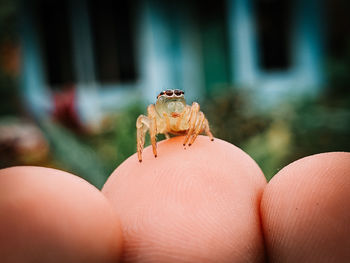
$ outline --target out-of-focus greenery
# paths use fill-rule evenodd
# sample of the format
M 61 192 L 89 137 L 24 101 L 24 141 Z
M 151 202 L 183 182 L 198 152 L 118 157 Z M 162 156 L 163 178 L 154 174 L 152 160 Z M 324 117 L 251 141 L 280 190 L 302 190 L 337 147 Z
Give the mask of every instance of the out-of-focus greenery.
M 232 143 L 246 151 L 260 166 L 268 179 L 290 162 L 311 154 L 329 151 L 350 151 L 350 88 L 350 38 L 343 34 L 347 40 L 349 47 L 346 53 L 337 57 L 327 56 L 325 71 L 328 84 L 320 89 L 319 96 L 310 98 L 302 97 L 289 101 L 284 101 L 271 110 L 258 112 L 254 110 L 249 94 L 240 92 L 234 87 L 230 87 L 224 83 L 228 77 L 221 76 L 210 79 L 208 75 L 206 86 L 220 86 L 221 95 L 204 99 L 200 104 L 210 123 L 214 136 Z M 47 157 L 32 164 L 53 167 L 69 171 L 81 176 L 100 188 L 114 169 L 136 151 L 136 130 L 135 123 L 138 115 L 146 112 L 146 106 L 140 103 L 128 107 L 121 111 L 107 114 L 99 132 L 88 133 L 74 132 L 50 120 L 39 120 L 38 125 L 41 129 L 49 145 L 49 153 Z M 18 10 L 18 0 L 0 0 L 0 45 L 7 52 L 0 52 L 0 116 L 22 116 L 27 114 L 21 110 L 20 95 L 18 88 L 18 73 L 7 56 L 10 51 L 16 53 L 18 46 L 18 33 L 16 29 L 16 10 Z M 10 165 L 30 164 L 14 160 Z M 210 56 L 206 65 L 214 65 Z M 147 135 L 146 146 L 150 143 Z M 3 152 L 9 154 L 7 147 Z M 4 166 L 0 158 L 0 167 Z M 209 66 L 206 74 L 211 72 Z M 160 141 L 165 137 L 159 136 Z M 218 70 L 219 75 L 224 73 Z
M 41 120 L 40 126 L 45 135 L 50 145 L 51 153 L 51 158 L 53 158 L 53 164 L 50 165 L 76 174 L 82 177 L 99 188 L 101 188 L 107 178 L 107 170 L 104 164 L 103 156 L 99 156 L 97 152 L 85 142 L 83 138 L 51 120 Z
M 248 98 L 245 94 L 233 90 L 220 97 L 210 98 L 201 103 L 202 108 L 210 122 L 214 135 L 219 138 L 232 143 L 246 151 L 260 165 L 268 180 L 281 168 L 293 161 L 308 155 L 329 151 L 350 151 L 350 142 L 348 138 L 350 131 L 350 104 L 346 103 L 347 99 L 345 96 L 337 105 L 330 104 L 323 97 L 315 98 L 306 98 L 300 99 L 296 102 L 285 102 L 269 112 L 257 112 L 253 111 Z M 136 152 L 136 131 L 135 124 L 136 118 L 145 110 L 137 104 L 109 117 L 102 132 L 98 134 L 80 136 L 80 142 L 87 145 L 90 151 L 94 150 L 96 161 L 85 157 L 82 150 L 80 150 L 79 159 L 70 158 L 70 167 L 73 167 L 75 162 L 85 163 L 89 162 L 102 168 L 97 172 L 88 166 L 84 167 L 99 177 L 102 182 L 122 162 Z M 69 150 L 75 145 L 68 142 Z M 87 174 L 82 168 L 80 174 Z M 149 140 L 145 143 L 149 145 Z
M 18 4 L 16 0 L 11 1 L 7 0 L 0 0 L 0 114 L 14 114 L 19 110 L 14 107 L 14 105 L 18 105 L 17 93 L 17 79 L 10 73 L 8 68 L 7 72 L 3 70 L 3 67 L 10 67 L 6 64 L 10 63 L 9 62 L 6 57 L 8 49 L 10 48 L 12 43 L 17 41 L 18 35 L 17 37 L 16 24 L 16 16 L 17 4 Z
M 350 132 L 350 104 L 340 104 L 336 106 L 327 105 L 322 98 L 304 98 L 295 103 L 280 105 L 276 112 L 269 115 L 271 121 L 269 126 L 265 132 L 259 135 L 252 137 L 242 144 L 242 148 L 248 152 L 259 164 L 262 168 L 268 180 L 280 169 L 289 163 L 303 157 L 318 153 L 332 151 L 350 151 L 350 141 L 348 140 Z
M 50 162 L 49 166 L 72 172 L 82 177 L 100 189 L 108 177 L 118 165 L 135 152 L 136 148 L 136 119 L 142 112 L 141 108 L 137 105 L 132 105 L 123 111 L 111 114 L 107 116 L 99 131 L 89 132 L 74 132 L 51 120 L 44 120 L 40 121 L 40 126 L 50 144 L 51 153 L 53 161 Z
M 143 103 L 137 104 L 131 105 L 123 111 L 109 115 L 103 125 L 104 127 L 100 133 L 86 137 L 85 140 L 90 146 L 94 148 L 97 154 L 101 156 L 107 169 L 108 174 L 112 172 L 117 166 L 133 154 L 136 152 L 136 118 L 145 111 L 140 105 Z M 150 143 L 147 136 L 146 144 Z
M 18 0 L 0 0 L 0 39 L 11 40 L 12 40 L 17 37 L 16 22 L 17 16 L 16 18 L 18 7 Z
M 343 98 L 333 98 L 322 96 L 315 98 L 300 98 L 296 101 L 284 102 L 269 111 L 259 112 L 252 111 L 249 100 L 249 96 L 235 92 L 227 92 L 225 96 L 213 99 L 207 101 L 206 112 L 214 132 L 217 137 L 228 141 L 240 147 L 255 159 L 269 180 L 280 169 L 289 163 L 305 156 L 322 152 L 333 151 L 350 151 L 350 96 L 343 94 Z
M 223 93 L 224 95 L 208 98 L 201 105 L 201 107 L 209 121 L 212 130 L 215 135 L 215 137 L 222 138 L 236 145 L 240 145 L 244 141 L 253 136 L 260 134 L 266 130 L 271 120 L 270 120 L 268 116 L 260 115 L 253 111 L 249 103 L 249 96 L 245 93 L 236 91 L 233 89 L 228 87 L 226 92 Z
M 14 107 L 14 105 L 18 105 L 18 100 L 16 92 L 17 90 L 17 81 L 13 77 L 8 74 L 5 73 L 0 70 L 0 114 L 14 114 L 18 112 L 18 107 Z

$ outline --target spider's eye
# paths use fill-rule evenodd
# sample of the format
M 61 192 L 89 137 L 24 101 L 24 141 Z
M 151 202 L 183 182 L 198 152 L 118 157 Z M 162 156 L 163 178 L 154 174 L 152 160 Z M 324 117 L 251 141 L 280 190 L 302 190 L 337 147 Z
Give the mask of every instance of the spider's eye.
M 166 93 L 163 91 L 161 92 L 160 93 L 157 97 L 157 99 L 162 95 L 164 95 Z
M 173 95 L 173 91 L 171 90 L 166 90 L 165 93 L 167 96 L 172 96 Z
M 181 94 L 184 95 L 184 91 L 181 90 Z
M 181 90 L 174 90 L 175 95 L 177 96 L 181 96 L 182 95 Z

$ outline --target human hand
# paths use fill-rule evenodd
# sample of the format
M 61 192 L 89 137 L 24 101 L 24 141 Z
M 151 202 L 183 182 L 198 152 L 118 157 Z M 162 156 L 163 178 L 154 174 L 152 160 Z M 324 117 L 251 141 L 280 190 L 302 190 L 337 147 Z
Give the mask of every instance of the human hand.
M 262 262 L 267 258 L 272 262 L 349 262 L 350 230 L 350 153 L 330 153 L 312 156 L 297 161 L 281 170 L 267 185 L 262 173 L 253 160 L 241 150 L 221 140 L 210 141 L 205 137 L 198 137 L 195 143 L 186 150 L 182 149 L 181 138 L 176 137 L 158 144 L 159 155 L 155 160 L 149 147 L 144 150 L 144 162 L 139 163 L 136 156 L 132 156 L 113 172 L 102 190 L 102 194 L 80 178 L 52 169 L 25 167 L 0 170 L 0 254 L 1 262 L 14 262 L 5 259 L 16 259 L 21 262 L 116 262 L 119 255 L 127 262 Z

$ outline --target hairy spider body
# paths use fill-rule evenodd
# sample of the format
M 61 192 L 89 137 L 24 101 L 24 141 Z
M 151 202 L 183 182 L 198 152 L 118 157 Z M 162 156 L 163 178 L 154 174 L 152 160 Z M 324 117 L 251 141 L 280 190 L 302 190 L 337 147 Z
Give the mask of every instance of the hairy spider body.
M 147 111 L 147 116 L 141 115 L 138 118 L 136 122 L 137 134 L 137 146 L 138 158 L 141 163 L 142 159 L 142 152 L 144 145 L 146 132 L 149 131 L 154 156 L 157 157 L 156 140 L 156 135 L 161 133 L 165 134 L 166 138 L 169 138 L 169 134 L 180 135 L 186 135 L 183 144 L 184 145 L 192 146 L 191 145 L 200 133 L 205 132 L 211 140 L 213 140 L 213 136 L 210 130 L 208 121 L 200 110 L 199 103 L 193 102 L 192 106 L 187 105 L 184 96 L 184 92 L 180 90 L 167 90 L 161 92 L 157 97 L 156 103 L 148 106 Z

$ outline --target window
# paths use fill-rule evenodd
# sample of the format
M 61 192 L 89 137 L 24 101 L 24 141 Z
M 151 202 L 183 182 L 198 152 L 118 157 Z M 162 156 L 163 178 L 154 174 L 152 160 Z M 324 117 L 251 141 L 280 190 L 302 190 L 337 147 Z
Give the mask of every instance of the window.
M 291 52 L 290 48 L 291 24 L 291 1 L 287 0 L 283 1 L 279 0 L 255 0 L 255 7 L 257 22 L 258 51 L 260 67 L 266 70 L 287 70 L 291 65 Z
M 55 0 L 47 1 L 43 0 L 38 2 L 37 15 L 41 39 L 44 58 L 49 84 L 51 88 L 61 87 L 62 85 L 74 83 L 75 77 L 73 71 L 73 64 L 72 53 L 71 38 L 69 14 L 68 10 L 67 1 L 53 1 Z
M 135 62 L 134 41 L 133 26 L 131 22 L 131 6 L 130 1 L 98 0 L 89 0 L 89 8 L 92 30 L 93 44 L 94 48 L 96 76 L 98 81 L 102 83 L 131 82 L 136 80 L 137 76 L 137 72 Z
M 349 52 L 350 34 L 350 17 L 349 15 L 350 5 L 349 1 L 335 0 L 326 0 L 327 30 L 327 45 L 328 51 L 332 58 L 339 59 L 343 59 L 347 57 Z

